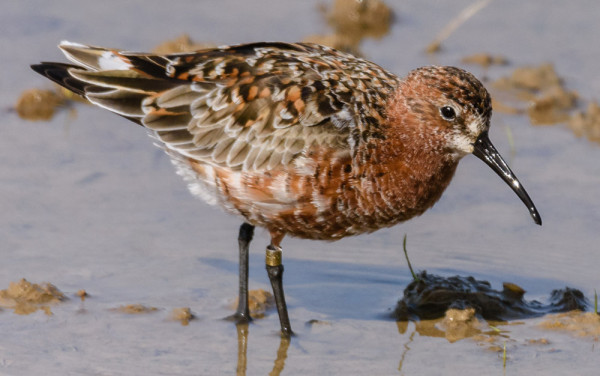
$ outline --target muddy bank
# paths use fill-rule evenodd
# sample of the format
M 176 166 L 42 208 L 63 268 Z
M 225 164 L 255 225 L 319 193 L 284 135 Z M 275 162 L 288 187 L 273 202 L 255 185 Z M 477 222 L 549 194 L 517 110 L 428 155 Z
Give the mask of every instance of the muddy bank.
M 549 302 L 545 304 L 535 300 L 528 301 L 524 299 L 526 291 L 513 283 L 504 282 L 502 291 L 493 289 L 488 281 L 478 280 L 473 277 L 464 277 L 460 276 L 446 277 L 435 275 L 422 271 L 417 275 L 418 279 L 409 284 L 404 291 L 403 297 L 398 303 L 392 315 L 397 320 L 435 319 L 444 316 L 448 310 L 453 309 L 463 310 L 470 309 L 482 318 L 488 320 L 510 320 L 537 317 L 550 313 L 565 312 L 575 310 L 585 310 L 587 305 L 586 299 L 581 291 L 567 287 L 552 291 L 549 298 Z

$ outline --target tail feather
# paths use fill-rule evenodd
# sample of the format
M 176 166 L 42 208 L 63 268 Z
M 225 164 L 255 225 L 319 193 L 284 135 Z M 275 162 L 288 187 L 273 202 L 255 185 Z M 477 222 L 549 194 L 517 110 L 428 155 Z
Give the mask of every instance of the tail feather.
M 62 42 L 59 46 L 65 55 L 73 64 L 68 64 L 48 62 L 32 65 L 32 69 L 56 83 L 85 98 L 92 103 L 116 113 L 141 125 L 147 112 L 151 113 L 153 117 L 161 116 L 183 121 L 188 119 L 178 119 L 179 112 L 153 110 L 152 100 L 159 98 L 161 94 L 168 92 L 180 86 L 182 82 L 167 75 L 166 70 L 169 59 L 165 57 L 132 53 L 121 53 L 120 51 L 68 42 Z
M 80 67 L 73 65 L 51 62 L 41 62 L 43 63 L 31 65 L 31 68 L 38 73 L 48 78 L 54 82 L 81 96 L 85 97 L 86 88 L 91 86 L 83 81 L 82 81 L 71 76 L 68 70 L 72 68 L 79 69 Z
M 145 53 L 128 52 L 116 49 L 110 49 L 99 47 L 85 45 L 66 41 L 62 41 L 59 45 L 60 49 L 70 61 L 91 71 L 126 70 L 134 70 L 151 77 L 155 77 L 166 78 L 165 68 L 170 62 L 168 58 L 162 56 L 152 55 Z
M 101 107 L 108 109 L 113 112 L 131 119 L 132 117 L 141 118 L 145 115 L 141 104 L 148 94 L 131 92 L 122 90 L 109 90 L 104 92 L 94 93 L 90 93 L 86 96 L 91 102 Z
M 124 70 L 109 70 L 96 72 L 79 69 L 68 72 L 74 77 L 81 81 L 97 86 L 143 93 L 155 93 L 170 89 L 178 85 L 177 81 L 151 77 L 146 76 L 132 70 L 122 71 Z
M 30 66 L 33 70 L 51 80 L 61 86 L 81 96 L 100 106 L 108 109 L 142 126 L 141 118 L 143 115 L 141 108 L 141 102 L 149 95 L 133 91 L 120 90 L 106 86 L 96 85 L 95 83 L 85 81 L 73 75 L 72 72 L 85 72 L 82 67 L 68 64 L 49 62 L 44 62 Z
M 74 43 L 66 41 L 63 41 L 58 45 L 61 50 L 70 61 L 78 65 L 93 71 L 104 70 L 126 70 L 131 68 L 132 66 L 126 58 L 119 54 L 119 50 L 112 50 L 104 48 Z

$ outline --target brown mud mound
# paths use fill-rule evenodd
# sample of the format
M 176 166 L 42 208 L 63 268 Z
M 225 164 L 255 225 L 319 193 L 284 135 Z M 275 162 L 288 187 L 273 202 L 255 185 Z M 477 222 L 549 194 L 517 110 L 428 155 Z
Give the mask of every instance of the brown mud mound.
M 579 98 L 578 92 L 566 89 L 564 81 L 556 72 L 552 64 L 547 63 L 537 66 L 527 66 L 517 67 L 510 76 L 501 78 L 493 83 L 493 87 L 527 105 L 514 107 L 505 103 L 496 95 L 495 99 L 496 109 L 502 112 L 511 113 L 527 113 L 533 125 L 548 125 L 567 122 L 570 118 L 572 111 L 576 108 Z
M 179 308 L 174 308 L 171 312 L 170 317 L 172 321 L 178 321 L 184 326 L 185 326 L 189 325 L 190 321 L 194 320 L 196 318 L 189 307 L 181 307 Z
M 165 41 L 153 48 L 152 52 L 156 54 L 168 54 L 183 53 L 194 52 L 199 51 L 204 49 L 216 47 L 213 43 L 199 43 L 192 40 L 188 34 L 182 34 L 180 36 L 170 40 Z
M 269 292 L 262 289 L 258 289 L 254 290 L 249 290 L 249 309 L 250 313 L 253 318 L 264 318 L 267 311 L 275 307 L 275 303 L 273 295 Z M 232 309 L 236 309 L 238 305 L 238 300 L 237 298 L 231 306 Z
M 38 284 L 30 282 L 22 278 L 19 282 L 11 282 L 8 288 L 0 291 L 0 307 L 13 309 L 15 314 L 25 315 L 33 313 L 38 310 L 42 310 L 48 315 L 52 315 L 49 305 L 58 303 L 67 299 L 65 295 L 53 285 L 49 283 Z
M 379 0 L 362 1 L 358 0 L 336 0 L 330 8 L 324 6 L 320 7 L 326 22 L 333 30 L 333 33 L 311 35 L 302 40 L 305 42 L 318 43 L 358 55 L 362 55 L 359 47 L 362 41 L 366 38 L 380 39 L 389 33 L 390 27 L 394 20 L 394 15 L 391 9 L 383 1 Z
M 131 304 L 110 309 L 111 311 L 116 312 L 128 314 L 141 314 L 152 313 L 158 311 L 158 308 L 149 306 L 147 306 L 137 303 L 139 304 Z
M 509 64 L 508 59 L 503 56 L 499 55 L 493 55 L 486 53 L 477 53 L 472 55 L 466 56 L 461 59 L 461 62 L 465 64 L 474 64 L 479 65 L 484 68 L 488 68 L 494 65 L 499 65 L 503 66 Z
M 56 110 L 65 104 L 65 98 L 55 91 L 39 89 L 30 89 L 23 92 L 18 99 L 15 105 L 15 109 L 18 115 L 23 119 L 33 121 L 46 121 L 51 119 L 54 115 Z
M 600 143 L 600 105 L 596 102 L 590 102 L 586 111 L 580 111 L 571 117 L 568 124 L 578 138 L 584 136 L 589 140 L 595 142 Z
M 502 291 L 494 290 L 489 282 L 478 280 L 472 277 L 463 277 L 459 276 L 445 277 L 429 274 L 424 271 L 418 274 L 418 279 L 409 284 L 404 291 L 404 296 L 398 303 L 392 315 L 397 320 L 432 319 L 443 317 L 447 310 L 473 308 L 478 315 L 487 320 L 507 320 L 541 316 L 550 313 L 565 312 L 573 310 L 585 310 L 586 302 L 584 295 L 581 291 L 567 287 L 563 289 L 552 291 L 549 304 L 545 304 L 535 301 L 527 301 L 522 298 L 526 291 L 514 284 L 504 282 Z
M 545 329 L 568 332 L 572 333 L 576 336 L 581 337 L 590 337 L 597 341 L 600 339 L 600 315 L 594 312 L 570 311 L 572 312 L 561 313 L 552 315 L 548 315 L 545 319 L 539 326 Z

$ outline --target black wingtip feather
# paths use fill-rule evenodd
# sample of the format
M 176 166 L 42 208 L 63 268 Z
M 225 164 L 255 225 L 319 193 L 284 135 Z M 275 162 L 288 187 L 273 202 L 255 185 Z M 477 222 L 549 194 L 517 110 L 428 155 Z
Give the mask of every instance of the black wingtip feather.
M 88 84 L 76 79 L 69 74 L 68 69 L 72 68 L 81 69 L 81 67 L 67 64 L 50 62 L 41 62 L 43 63 L 31 65 L 31 68 L 36 72 L 46 77 L 56 83 L 68 89 L 81 96 L 85 96 L 85 88 Z
M 94 89 L 93 85 L 86 83 L 71 76 L 68 70 L 72 68 L 77 69 L 83 69 L 82 67 L 74 65 L 52 62 L 42 62 L 38 64 L 34 64 L 30 66 L 34 71 L 44 76 L 63 87 L 85 98 L 86 89 Z M 141 119 L 137 118 L 120 115 L 140 125 L 142 125 Z

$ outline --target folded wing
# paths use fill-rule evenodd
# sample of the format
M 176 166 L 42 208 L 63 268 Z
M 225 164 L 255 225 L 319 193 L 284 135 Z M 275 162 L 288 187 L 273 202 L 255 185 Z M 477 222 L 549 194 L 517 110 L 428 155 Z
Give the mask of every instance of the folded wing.
M 386 91 L 370 92 L 366 89 L 375 79 L 391 91 L 397 78 L 374 64 L 363 61 L 366 67 L 357 66 L 353 57 L 351 66 L 346 64 L 348 55 L 335 51 L 336 55 L 322 53 L 325 47 L 306 44 L 262 43 L 199 51 L 195 53 L 163 56 L 126 52 L 63 42 L 60 47 L 74 64 L 44 63 L 33 66 L 35 70 L 98 105 L 146 127 L 171 155 L 236 170 L 261 171 L 292 162 L 297 156 L 321 145 L 338 148 L 341 153 L 351 153 L 365 127 L 382 121 Z

